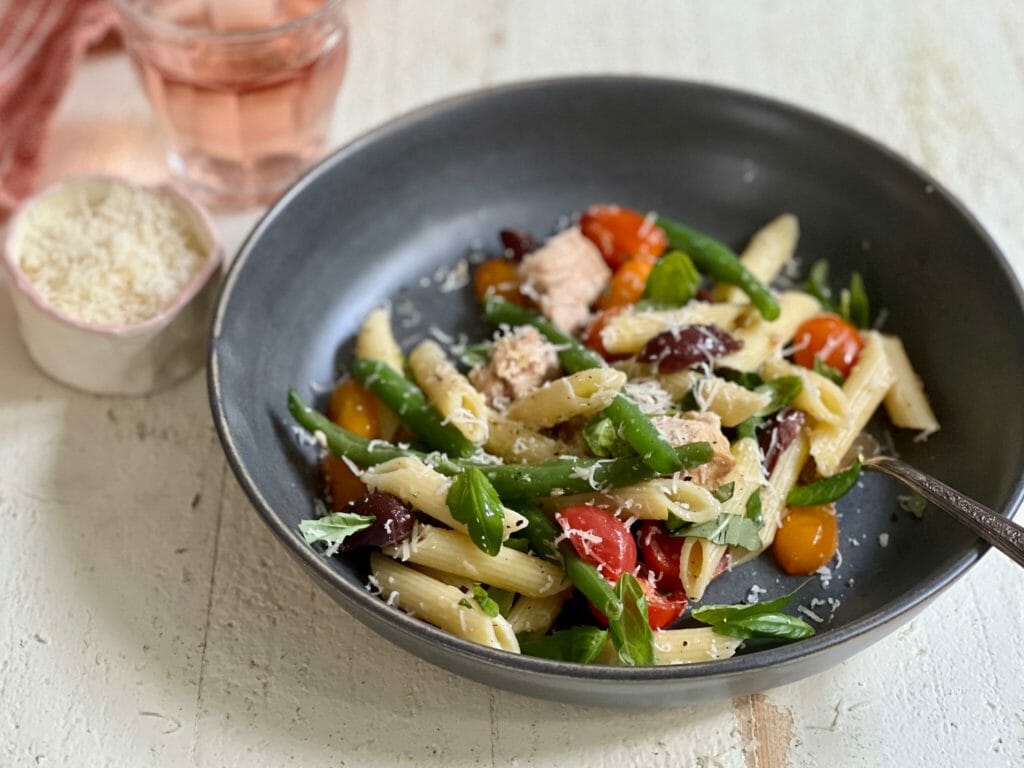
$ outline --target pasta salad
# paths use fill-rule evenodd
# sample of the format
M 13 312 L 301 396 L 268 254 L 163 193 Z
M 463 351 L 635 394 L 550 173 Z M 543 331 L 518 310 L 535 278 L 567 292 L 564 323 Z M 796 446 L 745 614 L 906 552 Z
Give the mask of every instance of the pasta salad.
M 754 641 L 782 642 L 813 635 L 813 626 L 784 611 L 792 596 L 740 605 L 708 605 L 704 595 L 715 577 L 769 551 L 787 574 L 812 574 L 834 558 L 839 538 L 835 504 L 859 478 L 858 436 L 880 406 L 894 425 L 928 435 L 940 427 L 899 338 L 872 329 L 871 307 L 859 274 L 834 297 L 824 260 L 815 264 L 800 288 L 771 289 L 794 263 L 799 227 L 796 217 L 784 213 L 757 232 L 739 257 L 722 243 L 677 221 L 610 205 L 597 205 L 542 243 L 523 231 L 503 230 L 504 255 L 477 265 L 472 286 L 494 335 L 454 356 L 433 340 L 421 341 L 405 355 L 394 337 L 389 306 L 371 311 L 358 331 L 354 360 L 321 415 L 290 391 L 289 411 L 320 445 L 327 491 L 320 516 L 299 524 L 307 543 L 323 545 L 325 555 L 370 548 L 368 587 L 390 605 L 465 639 L 501 650 L 575 662 L 638 665 L 687 663 L 727 658 Z

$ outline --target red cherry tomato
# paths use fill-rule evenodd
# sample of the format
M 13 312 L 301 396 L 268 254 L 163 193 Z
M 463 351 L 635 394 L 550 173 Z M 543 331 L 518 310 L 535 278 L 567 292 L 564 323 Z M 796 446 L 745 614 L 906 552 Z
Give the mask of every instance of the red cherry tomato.
M 611 318 L 625 310 L 626 305 L 609 308 L 599 313 L 586 329 L 583 336 L 583 344 L 599 354 L 606 360 L 624 359 L 625 355 L 613 355 L 606 350 L 601 336 L 601 332 Z
M 628 260 L 638 260 L 652 263 L 666 251 L 667 238 L 663 230 L 654 223 L 653 219 L 637 211 L 613 205 L 594 205 L 587 209 L 580 221 L 581 232 L 598 247 L 610 268 L 616 270 Z
M 838 316 L 830 314 L 821 314 L 807 320 L 797 329 L 792 345 L 794 349 L 793 358 L 797 364 L 813 370 L 815 358 L 837 370 L 844 376 L 848 376 L 860 355 L 864 343 L 856 328 Z
M 646 579 L 641 579 L 641 584 L 644 588 L 648 611 L 648 622 L 652 630 L 661 629 L 675 622 L 685 611 L 687 604 L 687 597 L 680 591 L 667 595 L 660 594 Z
M 591 505 L 580 505 L 561 510 L 555 517 L 578 555 L 587 562 L 595 566 L 604 578 L 614 584 L 622 573 L 631 572 L 637 565 L 637 552 L 634 539 L 624 524 L 608 511 Z
M 637 539 L 642 559 L 652 574 L 658 589 L 671 590 L 681 589 L 680 570 L 679 562 L 681 550 L 685 541 L 684 537 L 671 536 L 659 523 L 652 521 L 644 521 L 640 527 Z

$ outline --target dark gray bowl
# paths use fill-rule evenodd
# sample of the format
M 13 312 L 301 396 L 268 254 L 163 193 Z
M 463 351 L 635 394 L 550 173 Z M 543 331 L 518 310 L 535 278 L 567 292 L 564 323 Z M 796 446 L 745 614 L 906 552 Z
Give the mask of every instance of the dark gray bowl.
M 934 180 L 885 148 L 820 117 L 752 95 L 684 82 L 602 77 L 528 83 L 453 99 L 391 122 L 327 158 L 279 200 L 251 234 L 227 277 L 213 330 L 209 374 L 212 410 L 229 462 L 257 510 L 290 551 L 345 609 L 395 644 L 457 673 L 523 694 L 574 702 L 630 707 L 688 704 L 770 688 L 827 669 L 897 628 L 979 559 L 985 547 L 935 509 L 919 521 L 897 507 L 899 488 L 874 475 L 841 504 L 841 561 L 828 585 L 816 580 L 799 597 L 827 620 L 812 639 L 723 661 L 682 667 L 620 668 L 564 664 L 493 651 L 456 638 L 386 606 L 365 590 L 364 560 L 325 559 L 297 536 L 297 522 L 310 514 L 320 486 L 312 453 L 298 444 L 284 403 L 289 385 L 312 397 L 311 382 L 330 382 L 349 359 L 347 342 L 368 310 L 390 296 L 408 320 L 413 306 L 427 318 L 419 329 L 396 329 L 401 340 L 434 324 L 449 333 L 485 334 L 467 290 L 442 294 L 432 283 L 436 268 L 454 263 L 476 247 L 498 252 L 497 229 L 512 225 L 548 235 L 559 217 L 600 201 L 613 201 L 678 217 L 738 247 L 757 228 L 784 210 L 799 214 L 802 230 L 799 253 L 805 262 L 828 256 L 838 281 L 855 269 L 863 274 L 874 305 L 889 310 L 887 328 L 901 335 L 931 395 L 944 429 L 923 445 L 898 432 L 895 447 L 905 459 L 1005 514 L 1015 508 L 1024 493 L 1024 411 L 1018 403 L 1024 374 L 1024 312 L 1020 290 L 1004 258 L 968 212 Z M 784 576 L 768 558 L 716 580 L 707 598 L 715 602 L 740 601 L 756 583 L 775 596 L 801 582 Z

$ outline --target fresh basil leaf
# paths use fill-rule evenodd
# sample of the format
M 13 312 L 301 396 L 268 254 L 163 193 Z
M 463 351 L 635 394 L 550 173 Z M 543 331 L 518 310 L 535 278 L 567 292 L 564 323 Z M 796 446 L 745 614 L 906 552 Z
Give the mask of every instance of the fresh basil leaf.
M 795 591 L 769 601 L 749 604 L 714 604 L 701 606 L 691 611 L 691 618 L 706 624 L 713 625 L 728 621 L 737 621 L 747 617 L 767 613 L 777 613 L 787 606 L 792 600 L 796 593 Z
M 702 410 L 698 402 L 693 388 L 690 388 L 683 397 L 680 406 L 683 411 L 698 411 Z
M 764 418 L 755 414 L 736 426 L 737 434 L 737 439 L 752 438 L 756 439 L 757 435 L 757 430 L 764 422 Z
M 507 617 L 512 607 L 516 593 L 510 591 L 491 586 L 487 590 L 487 594 L 492 601 L 498 606 L 499 613 L 503 616 Z
M 674 250 L 659 259 L 651 271 L 644 290 L 643 299 L 666 308 L 680 307 L 695 296 L 700 284 L 700 276 L 690 257 L 681 251 Z
M 757 487 L 748 499 L 746 506 L 746 518 L 752 521 L 760 527 L 763 523 L 762 505 L 761 498 L 761 489 Z
M 589 422 L 584 428 L 582 434 L 591 452 L 596 456 L 602 458 L 622 457 L 632 455 L 636 452 L 632 448 L 620 435 L 613 421 L 606 417 L 599 417 Z
M 317 519 L 308 519 L 300 521 L 299 529 L 307 543 L 322 542 L 332 546 L 340 544 L 349 536 L 370 527 L 377 519 L 373 516 L 362 515 L 342 512 L 336 512 Z
M 781 613 L 762 613 L 737 620 L 725 621 L 713 625 L 712 629 L 717 633 L 743 639 L 756 638 L 778 638 L 794 640 L 805 638 L 815 634 L 814 628 L 801 618 Z
M 844 496 L 854 487 L 858 480 L 862 469 L 861 463 L 859 459 L 849 468 L 832 476 L 822 478 L 807 485 L 794 487 L 787 496 L 787 504 L 798 506 L 811 506 L 824 504 L 832 502 Z
M 752 550 L 760 548 L 761 544 L 760 533 L 760 525 L 752 520 L 740 515 L 723 513 L 716 518 L 710 521 L 674 530 L 672 535 L 701 538 L 705 538 L 714 543 L 730 546 L 740 547 Z
M 542 658 L 587 664 L 594 661 L 607 643 L 608 632 L 592 626 L 578 626 L 541 636 L 526 634 L 518 636 L 521 653 Z
M 458 358 L 461 363 L 468 368 L 472 368 L 478 365 L 486 365 L 490 359 L 493 344 L 489 341 L 484 341 L 466 346 Z
M 851 277 L 847 303 L 848 311 L 848 320 L 859 329 L 867 329 L 870 325 L 870 304 L 861 275 L 855 271 Z
M 821 361 L 819 357 L 815 356 L 814 360 L 813 369 L 815 372 L 827 378 L 837 385 L 842 386 L 845 382 L 845 378 L 839 370 Z
M 727 380 L 738 384 L 750 390 L 754 390 L 765 383 L 763 378 L 757 372 L 747 372 L 724 367 L 716 369 L 716 375 Z
M 642 586 L 631 573 L 623 573 L 619 578 L 614 592 L 622 603 L 623 611 L 620 617 L 609 620 L 609 630 L 620 661 L 629 666 L 646 666 L 654 663 L 653 634 L 649 624 L 647 603 Z
M 831 290 L 828 284 L 829 266 L 827 260 L 821 259 L 813 264 L 808 274 L 808 279 L 804 287 L 807 292 L 819 301 L 823 309 L 830 311 L 835 311 L 835 307 L 831 300 L 832 296 Z
M 797 376 L 781 376 L 769 380 L 753 391 L 768 394 L 771 398 L 770 402 L 754 415 L 764 417 L 776 412 L 790 404 L 802 392 L 802 380 Z
M 897 500 L 901 509 L 910 513 L 917 519 L 922 519 L 928 502 L 923 497 L 915 493 L 908 495 L 901 495 L 897 496 Z
M 722 503 L 727 501 L 732 498 L 735 488 L 735 481 L 722 484 L 717 487 L 712 493 L 715 499 Z
M 446 500 L 447 505 L 454 519 L 466 525 L 470 538 L 480 550 L 491 556 L 497 555 L 501 548 L 504 531 L 504 508 L 496 491 L 483 473 L 475 467 L 470 467 L 458 474 L 449 489 Z
M 682 518 L 670 511 L 666 520 L 665 523 L 666 528 L 669 533 L 676 533 L 681 529 L 686 528 L 692 524 L 682 519 Z
M 498 604 L 480 584 L 474 584 L 471 591 L 471 595 L 484 614 L 491 618 L 497 617 L 500 613 L 500 609 Z

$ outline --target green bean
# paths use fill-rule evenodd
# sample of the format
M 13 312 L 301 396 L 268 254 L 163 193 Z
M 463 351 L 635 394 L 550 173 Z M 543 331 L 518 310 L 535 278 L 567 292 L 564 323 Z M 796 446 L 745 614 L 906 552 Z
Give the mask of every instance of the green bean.
M 596 568 L 580 558 L 568 543 L 563 543 L 560 548 L 563 558 L 565 572 L 568 579 L 591 603 L 598 610 L 610 621 L 614 621 L 620 618 L 623 612 L 623 604 L 613 589 L 601 575 Z
M 359 466 L 368 467 L 399 457 L 414 457 L 426 463 L 442 474 L 454 475 L 469 467 L 478 467 L 503 499 L 526 499 L 550 496 L 558 492 L 569 494 L 627 486 L 656 477 L 657 473 L 636 456 L 616 459 L 565 458 L 534 464 L 517 464 L 499 465 L 452 459 L 435 454 L 428 454 L 395 446 L 382 440 L 367 440 L 344 429 L 304 403 L 294 390 L 289 390 L 289 411 L 297 422 L 312 433 L 321 432 L 325 436 L 328 448 L 332 453 L 349 458 Z M 682 468 L 689 469 L 710 461 L 714 453 L 708 442 L 698 442 L 674 448 L 674 455 Z
M 659 474 L 668 475 L 680 469 L 680 463 L 671 444 L 660 434 L 652 422 L 626 394 L 620 391 L 612 402 L 603 412 L 613 423 L 625 441 L 643 458 L 644 462 Z M 485 314 L 492 323 L 514 325 L 532 325 L 551 342 L 557 346 L 561 365 L 570 373 L 606 366 L 601 357 L 536 314 L 498 298 L 490 298 L 485 305 Z
M 441 414 L 431 405 L 418 387 L 382 361 L 359 359 L 352 364 L 352 375 L 400 417 L 401 421 L 415 434 L 429 445 L 455 457 L 467 457 L 476 452 L 476 446 L 454 425 L 445 421 Z
M 671 247 L 686 252 L 700 271 L 719 281 L 735 285 L 747 294 L 755 308 L 769 321 L 777 319 L 780 311 L 777 301 L 768 288 L 744 266 L 736 254 L 721 242 L 683 224 L 663 217 L 658 217 L 658 226 L 665 231 Z
M 559 534 L 557 529 L 547 514 L 534 505 L 528 502 L 513 504 L 512 508 L 526 518 L 528 523 L 524 531 L 530 544 L 530 548 L 539 556 L 555 562 L 561 562 L 561 556 L 555 542 Z

